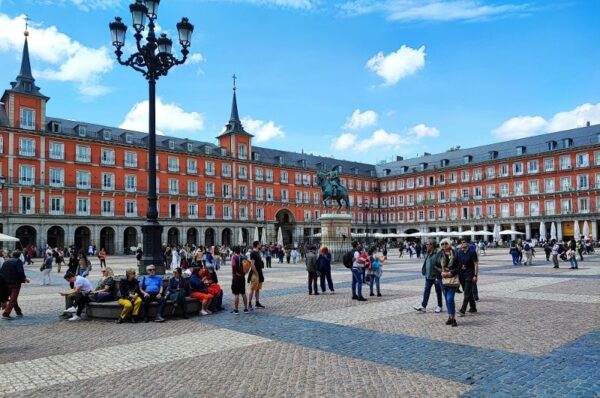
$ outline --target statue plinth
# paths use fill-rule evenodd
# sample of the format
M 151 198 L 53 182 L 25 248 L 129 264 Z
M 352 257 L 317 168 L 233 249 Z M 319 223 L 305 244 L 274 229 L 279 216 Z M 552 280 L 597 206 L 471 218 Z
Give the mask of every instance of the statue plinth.
M 351 226 L 352 216 L 349 214 L 323 214 L 320 216 L 321 228 L 321 244 L 327 246 L 332 256 L 332 261 L 337 262 L 341 262 L 344 254 L 351 249 L 351 244 L 352 240 L 351 235 Z

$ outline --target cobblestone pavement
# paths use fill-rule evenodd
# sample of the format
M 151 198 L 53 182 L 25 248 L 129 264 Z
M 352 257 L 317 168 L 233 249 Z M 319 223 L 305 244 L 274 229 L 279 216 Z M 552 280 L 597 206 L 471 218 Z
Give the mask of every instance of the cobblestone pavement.
M 234 316 L 227 311 L 209 316 L 147 324 L 121 324 L 99 320 L 65 321 L 59 317 L 65 301 L 57 292 L 69 287 L 56 272 L 51 286 L 40 286 L 38 263 L 26 268 L 32 283 L 22 287 L 20 301 L 25 317 L 11 321 L 0 321 L 0 396 L 23 397 L 177 396 L 236 397 L 423 397 L 428 396 L 465 397 L 600 397 L 600 256 L 587 256 L 577 270 L 569 270 L 565 262 L 557 269 L 540 257 L 530 267 L 514 266 L 505 250 L 490 250 L 481 260 L 478 313 L 458 319 L 459 328 L 445 326 L 445 312 L 434 314 L 436 296 L 433 290 L 426 313 L 417 313 L 412 307 L 422 302 L 423 282 L 420 259 L 399 258 L 394 251 L 384 266 L 380 297 L 370 297 L 368 286 L 362 286 L 367 303 L 351 300 L 349 271 L 342 266 L 334 266 L 335 293 L 309 297 L 303 264 L 276 264 L 265 270 L 265 285 L 260 299 L 268 308 Z M 133 257 L 112 257 L 107 261 L 117 274 L 136 264 Z M 229 266 L 219 272 L 219 280 L 226 293 L 224 302 L 231 307 Z M 91 280 L 99 279 L 99 265 L 94 263 Z M 462 295 L 456 294 L 456 304 L 462 303 Z

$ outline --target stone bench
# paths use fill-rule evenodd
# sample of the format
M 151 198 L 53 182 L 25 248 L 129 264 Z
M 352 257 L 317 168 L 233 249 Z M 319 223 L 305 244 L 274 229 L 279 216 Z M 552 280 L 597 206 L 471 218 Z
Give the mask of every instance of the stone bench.
M 115 320 L 119 318 L 122 308 L 118 301 L 109 301 L 107 302 L 91 302 L 86 305 L 86 315 L 91 318 L 104 319 L 111 319 Z M 187 307 L 186 313 L 189 315 L 198 315 L 200 308 L 200 304 L 198 300 L 190 297 L 186 297 Z M 168 299 L 165 303 L 163 314 L 167 318 L 171 316 L 174 302 Z M 156 315 L 158 304 L 157 302 L 152 302 L 148 311 L 149 318 L 153 319 Z M 182 309 L 178 308 L 175 313 L 175 315 L 180 316 L 182 315 Z M 143 312 L 143 310 L 141 310 L 140 317 Z

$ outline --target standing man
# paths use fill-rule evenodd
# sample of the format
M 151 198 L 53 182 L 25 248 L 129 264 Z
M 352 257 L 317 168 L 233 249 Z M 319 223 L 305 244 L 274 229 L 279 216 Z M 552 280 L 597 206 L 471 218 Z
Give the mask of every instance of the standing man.
M 319 296 L 317 285 L 318 274 L 317 257 L 315 252 L 317 247 L 311 245 L 305 259 L 306 269 L 308 273 L 308 287 L 309 295 L 313 295 L 313 286 L 314 288 L 314 294 Z
M 260 241 L 253 241 L 253 249 L 250 255 L 251 266 L 251 270 L 249 274 L 248 281 L 250 284 L 250 292 L 248 296 L 248 306 L 249 310 L 253 310 L 252 303 L 252 297 L 255 296 L 256 302 L 255 304 L 256 308 L 266 308 L 260 303 L 259 298 L 260 294 L 259 293 L 262 287 L 264 280 L 263 271 L 264 265 L 259 251 Z
M 463 303 L 461 308 L 459 311 L 459 316 L 465 316 L 467 307 L 468 304 L 470 308 L 469 313 L 477 313 L 474 292 L 474 287 L 477 283 L 478 269 L 478 260 L 477 255 L 474 250 L 470 250 L 468 243 L 465 239 L 461 239 L 460 246 L 457 250 L 457 256 L 458 264 L 460 268 L 459 272 L 461 276 L 460 280 L 463 287 L 464 295 Z
M 560 249 L 560 246 L 556 240 L 553 240 L 552 243 L 552 250 L 551 248 L 552 259 L 554 266 L 553 268 L 559 268 L 559 264 L 558 257 Z
M 272 251 L 271 249 L 272 245 L 266 245 L 265 250 L 266 267 L 269 268 L 271 268 L 272 255 Z
M 154 322 L 164 322 L 165 320 L 162 315 L 165 302 L 163 282 L 162 278 L 156 275 L 156 270 L 155 266 L 151 264 L 146 267 L 147 275 L 142 277 L 141 281 L 139 283 L 140 291 L 142 295 L 143 301 L 144 322 L 149 322 L 148 315 L 149 304 L 153 301 L 158 301 L 158 307 Z
M 0 270 L 0 274 L 2 274 L 8 289 L 9 298 L 2 315 L 2 320 L 13 320 L 14 318 L 10 315 L 14 307 L 17 317 L 23 316 L 22 311 L 17 302 L 22 283 L 29 283 L 29 279 L 25 275 L 22 261 L 20 259 L 21 253 L 18 249 L 12 252 L 12 258 L 4 262 Z
M 248 300 L 246 295 L 245 286 L 245 275 L 243 271 L 243 267 L 241 263 L 241 250 L 240 246 L 235 246 L 233 249 L 233 254 L 231 258 L 232 274 L 232 282 L 231 287 L 232 293 L 234 297 L 234 308 L 231 314 L 238 315 L 239 313 L 238 307 L 239 305 L 239 296 L 241 295 L 243 299 L 244 307 L 243 313 L 248 313 Z
M 440 313 L 442 309 L 442 292 L 443 290 L 442 279 L 435 269 L 434 265 L 438 254 L 436 247 L 436 241 L 431 240 L 426 243 L 426 250 L 424 262 L 422 268 L 422 273 L 425 277 L 425 286 L 422 303 L 418 306 L 413 307 L 416 311 L 424 313 L 426 312 L 426 308 L 428 303 L 432 286 L 436 287 L 435 288 L 437 299 L 437 304 L 434 311 L 436 313 Z
M 367 301 L 362 295 L 362 281 L 364 273 L 364 269 L 365 265 L 364 261 L 360 259 L 360 253 L 362 248 L 360 243 L 356 242 L 352 243 L 353 250 L 352 277 L 352 299 L 360 301 Z

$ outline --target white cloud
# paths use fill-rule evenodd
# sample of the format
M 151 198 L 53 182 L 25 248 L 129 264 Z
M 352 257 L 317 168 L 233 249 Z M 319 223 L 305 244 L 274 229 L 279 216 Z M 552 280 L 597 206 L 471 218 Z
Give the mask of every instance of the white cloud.
M 287 135 L 283 130 L 283 126 L 278 126 L 272 121 L 267 122 L 262 120 L 256 120 L 249 117 L 246 117 L 241 120 L 245 130 L 254 136 L 253 141 L 259 143 L 268 141 L 275 138 L 283 138 Z
M 486 5 L 484 1 L 472 0 L 450 0 L 446 1 L 436 0 L 389 0 L 385 1 L 375 0 L 357 0 L 344 3 L 339 7 L 342 13 L 349 16 L 353 16 L 374 13 L 383 13 L 388 20 L 404 22 L 417 21 L 429 21 L 480 20 L 514 14 L 523 14 L 532 7 L 528 4 L 494 4 Z
M 342 128 L 354 130 L 377 125 L 378 115 L 375 111 L 369 110 L 362 112 L 357 108 L 347 120 Z
M 413 136 L 418 140 L 423 138 L 438 137 L 440 133 L 437 128 L 428 126 L 424 124 L 418 124 L 408 130 L 409 135 Z
M 41 62 L 32 62 L 33 66 L 42 64 L 41 69 L 34 71 L 34 77 L 65 82 L 72 82 L 76 84 L 80 93 L 89 96 L 104 95 L 110 90 L 100 84 L 101 77 L 112 69 L 114 63 L 106 47 L 95 48 L 87 47 L 57 30 L 55 26 L 43 28 L 38 24 L 34 24 L 28 28 L 30 34 L 28 40 L 31 59 Z M 24 19 L 23 15 L 11 18 L 4 14 L 0 14 L 0 52 L 9 52 L 21 56 L 24 40 L 23 35 Z
M 424 67 L 425 61 L 425 46 L 421 46 L 418 50 L 402 45 L 398 50 L 387 55 L 380 52 L 367 61 L 366 67 L 384 79 L 387 86 L 395 84 L 404 77 L 414 74 L 420 69 Z
M 187 112 L 179 106 L 173 103 L 163 103 L 160 97 L 156 97 L 156 123 L 157 133 L 170 133 L 182 131 L 196 131 L 204 129 L 204 115 L 196 112 Z M 148 131 L 149 103 L 147 99 L 134 105 L 125 117 L 125 119 L 119 127 L 124 129 L 147 132 Z
M 557 113 L 547 120 L 540 116 L 519 116 L 509 119 L 503 123 L 497 128 L 492 130 L 492 134 L 499 140 L 508 140 L 536 135 L 539 134 L 564 130 L 585 126 L 588 121 L 593 124 L 600 123 L 600 103 L 595 104 L 585 103 L 572 110 Z
M 195 64 L 200 63 L 205 61 L 205 60 L 204 56 L 200 53 L 194 53 L 190 55 L 189 55 L 187 60 L 186 63 L 191 64 Z
M 352 148 L 356 145 L 358 138 L 357 134 L 348 133 L 344 133 L 339 136 L 333 139 L 331 145 L 334 149 L 342 151 L 347 150 Z

